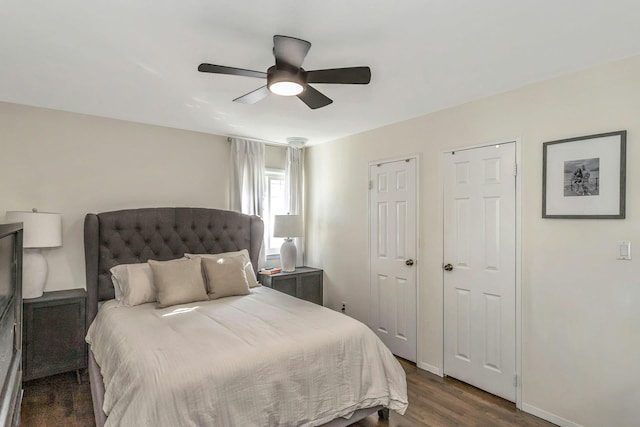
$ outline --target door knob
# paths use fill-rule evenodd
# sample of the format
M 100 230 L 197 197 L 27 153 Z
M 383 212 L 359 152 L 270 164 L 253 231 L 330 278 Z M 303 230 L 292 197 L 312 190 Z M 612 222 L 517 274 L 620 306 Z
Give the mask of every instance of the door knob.
M 405 263 L 407 266 L 411 266 L 414 265 L 414 260 L 412 259 L 407 259 L 405 262 Z
M 453 269 L 453 265 L 451 264 L 447 264 L 443 266 L 444 270 L 447 271 L 452 271 Z

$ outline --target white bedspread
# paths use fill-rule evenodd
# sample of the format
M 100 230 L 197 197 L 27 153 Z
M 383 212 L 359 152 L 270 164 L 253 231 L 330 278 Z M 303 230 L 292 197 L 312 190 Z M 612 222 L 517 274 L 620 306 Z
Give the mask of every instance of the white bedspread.
M 113 300 L 104 304 L 88 331 L 87 340 L 103 375 L 105 387 L 104 411 L 108 415 L 106 426 L 169 426 L 317 426 L 341 416 L 348 416 L 358 409 L 382 405 L 403 414 L 407 406 L 406 380 L 404 371 L 396 359 L 367 326 L 345 315 L 264 287 L 251 289 L 251 295 L 180 305 L 158 310 L 153 304 L 121 308 Z

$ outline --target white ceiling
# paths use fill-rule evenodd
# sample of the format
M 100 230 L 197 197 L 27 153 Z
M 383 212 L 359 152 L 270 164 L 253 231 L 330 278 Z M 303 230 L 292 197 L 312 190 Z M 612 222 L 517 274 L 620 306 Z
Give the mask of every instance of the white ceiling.
M 311 144 L 332 140 L 620 58 L 640 54 L 640 0 L 425 0 L 421 1 L 361 0 L 185 0 L 163 1 L 141 0 L 55 0 L 4 0 L 0 8 L 0 101 L 4 101 L 223 135 L 236 135 L 280 142 L 291 136 L 308 137 Z M 272 96 L 254 105 L 235 104 L 231 100 L 264 84 L 260 79 L 199 73 L 196 67 L 202 62 L 263 71 L 273 64 L 272 37 L 275 33 L 309 40 L 313 44 L 304 64 L 305 70 L 366 65 L 372 68 L 371 85 L 313 85 L 335 101 L 329 107 L 311 111 L 298 98 Z

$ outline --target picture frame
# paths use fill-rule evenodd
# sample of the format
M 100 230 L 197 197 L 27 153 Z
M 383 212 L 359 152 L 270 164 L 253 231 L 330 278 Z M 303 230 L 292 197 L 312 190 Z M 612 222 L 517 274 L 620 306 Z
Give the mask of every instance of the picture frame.
M 625 219 L 626 162 L 626 129 L 621 131 L 611 132 L 552 141 L 543 143 L 542 218 L 579 219 Z

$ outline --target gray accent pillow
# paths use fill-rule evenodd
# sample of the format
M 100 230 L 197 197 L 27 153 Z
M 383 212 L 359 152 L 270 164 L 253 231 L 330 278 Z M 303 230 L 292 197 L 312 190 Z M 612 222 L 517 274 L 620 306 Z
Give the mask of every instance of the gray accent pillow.
M 173 305 L 205 300 L 209 299 L 208 298 L 202 274 L 202 268 L 200 259 L 182 259 L 163 261 L 148 260 L 148 263 L 152 270 L 158 305 L 159 308 L 169 307 Z
M 229 296 L 246 295 L 250 293 L 249 286 L 246 275 L 244 258 L 241 254 L 233 257 L 225 257 L 217 259 L 205 258 L 201 258 L 207 280 L 209 296 L 211 300 Z
M 194 258 L 198 257 L 212 259 L 216 260 L 221 258 L 230 257 L 241 255 L 244 257 L 245 267 L 245 272 L 250 289 L 251 288 L 262 286 L 257 280 L 252 264 L 250 260 L 250 256 L 248 250 L 244 249 L 243 250 L 216 254 L 195 254 L 185 253 L 184 256 L 188 258 Z

